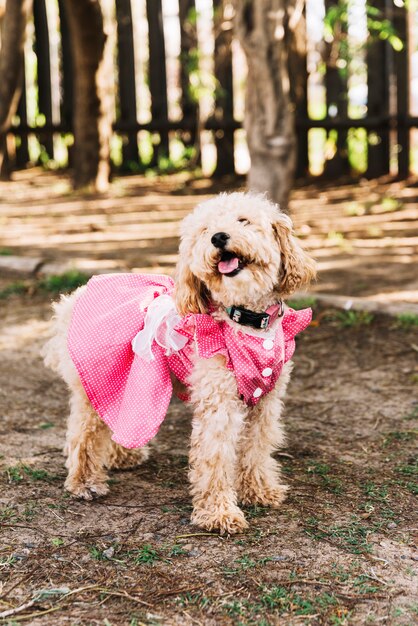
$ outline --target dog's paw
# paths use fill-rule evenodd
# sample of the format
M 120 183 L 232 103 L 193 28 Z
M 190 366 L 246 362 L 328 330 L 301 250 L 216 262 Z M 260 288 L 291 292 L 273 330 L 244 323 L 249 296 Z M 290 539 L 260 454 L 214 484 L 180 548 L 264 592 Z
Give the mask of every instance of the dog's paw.
M 248 483 L 241 486 L 240 493 L 240 500 L 242 504 L 257 504 L 263 506 L 275 508 L 279 508 L 285 499 L 287 494 L 288 488 L 286 485 L 276 485 L 272 486 L 267 484 L 261 485 L 255 485 Z
M 248 524 L 245 519 L 243 512 L 236 505 L 221 505 L 209 506 L 206 508 L 195 507 L 191 516 L 192 523 L 208 531 L 217 530 L 221 535 L 226 534 L 234 534 L 242 532 L 248 528 Z
M 86 482 L 72 479 L 71 477 L 68 477 L 64 486 L 66 491 L 67 491 L 75 498 L 87 500 L 92 500 L 94 496 L 103 496 L 107 494 L 109 490 L 108 483 L 99 481 L 95 482 L 90 481 Z

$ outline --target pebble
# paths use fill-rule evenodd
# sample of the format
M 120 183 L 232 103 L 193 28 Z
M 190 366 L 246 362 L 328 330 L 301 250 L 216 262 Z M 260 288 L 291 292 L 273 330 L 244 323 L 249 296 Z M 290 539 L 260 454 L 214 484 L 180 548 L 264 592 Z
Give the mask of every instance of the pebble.
M 387 528 L 389 529 L 393 529 L 397 527 L 397 524 L 395 522 L 391 522 L 387 524 Z
M 146 541 L 152 540 L 154 538 L 154 534 L 152 533 L 145 533 L 142 537 L 143 540 Z
M 188 552 L 188 556 L 191 557 L 195 557 L 200 555 L 201 553 L 201 551 L 196 548 L 195 548 Z
M 107 549 L 103 551 L 103 557 L 104 555 L 107 559 L 111 559 L 113 557 L 115 550 L 113 546 L 112 546 Z

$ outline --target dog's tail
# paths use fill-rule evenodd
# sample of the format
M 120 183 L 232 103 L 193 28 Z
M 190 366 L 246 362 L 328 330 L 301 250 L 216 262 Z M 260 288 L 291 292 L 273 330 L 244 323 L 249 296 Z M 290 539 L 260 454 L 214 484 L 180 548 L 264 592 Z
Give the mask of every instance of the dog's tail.
M 67 344 L 67 336 L 74 306 L 78 297 L 85 288 L 84 285 L 69 295 L 61 295 L 60 300 L 52 304 L 53 314 L 50 325 L 50 337 L 41 350 L 41 356 L 43 357 L 45 365 L 66 379 L 68 371 L 68 364 L 70 360 Z

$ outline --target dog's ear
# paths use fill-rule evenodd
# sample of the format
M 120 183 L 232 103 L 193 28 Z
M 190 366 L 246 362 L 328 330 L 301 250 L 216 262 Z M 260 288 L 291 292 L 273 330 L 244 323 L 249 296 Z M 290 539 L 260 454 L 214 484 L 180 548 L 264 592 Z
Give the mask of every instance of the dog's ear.
M 191 271 L 189 265 L 186 261 L 186 257 L 180 249 L 180 257 L 177 265 L 175 283 L 174 297 L 176 304 L 176 308 L 180 315 L 185 315 L 189 313 L 207 313 L 207 292 L 204 285 Z
M 293 226 L 291 219 L 285 213 L 279 213 L 276 217 L 273 227 L 274 232 L 279 244 L 281 257 L 281 265 L 279 277 L 279 285 L 280 291 L 283 296 L 289 296 L 302 286 L 307 285 L 316 277 L 316 263 L 302 248 L 294 235 L 292 234 Z

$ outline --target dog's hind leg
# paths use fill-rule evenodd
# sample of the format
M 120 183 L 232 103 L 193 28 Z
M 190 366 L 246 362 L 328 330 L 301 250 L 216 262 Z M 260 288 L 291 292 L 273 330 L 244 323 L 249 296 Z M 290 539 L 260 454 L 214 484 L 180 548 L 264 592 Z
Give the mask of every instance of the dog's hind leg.
M 279 507 L 286 496 L 287 486 L 282 484 L 280 478 L 280 464 L 270 455 L 284 444 L 285 438 L 280 419 L 283 406 L 282 398 L 284 396 L 292 367 L 290 363 L 284 366 L 282 373 L 275 389 L 261 399 L 251 411 L 240 440 L 237 479 L 237 488 L 240 501 L 245 504 L 257 504 L 268 506 Z
M 65 488 L 76 497 L 88 500 L 92 499 L 93 495 L 105 495 L 109 489 L 107 482 L 108 477 L 105 468 L 107 461 L 111 434 L 109 429 L 102 421 L 92 407 L 80 383 L 71 387 L 70 410 L 68 425 L 66 446 L 67 456 L 66 466 L 68 470 L 68 474 L 65 484 Z
M 107 454 L 106 466 L 110 469 L 132 469 L 144 463 L 149 457 L 149 447 L 147 446 L 135 449 L 127 449 L 112 441 L 110 441 Z

